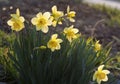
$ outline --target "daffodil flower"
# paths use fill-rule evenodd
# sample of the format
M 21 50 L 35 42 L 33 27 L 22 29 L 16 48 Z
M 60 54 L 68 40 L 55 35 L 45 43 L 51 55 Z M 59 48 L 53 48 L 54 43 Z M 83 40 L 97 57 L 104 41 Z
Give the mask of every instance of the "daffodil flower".
M 40 11 L 36 16 L 37 17 L 32 18 L 31 23 L 32 21 L 32 24 L 36 26 L 36 30 L 39 31 L 40 30 L 45 33 L 47 33 L 49 29 L 48 26 L 49 26 L 53 23 L 52 22 L 50 18 L 50 13 L 48 12 L 43 13 L 43 15 Z
M 71 41 L 79 36 L 78 35 L 77 33 L 80 31 L 76 28 L 73 28 L 73 25 L 69 27 L 66 27 L 64 30 L 64 34 L 66 35 L 66 39 L 67 38 L 69 42 L 73 42 Z
M 94 46 L 95 51 L 97 52 L 97 51 L 101 50 L 101 45 L 98 40 L 97 42 L 96 40 L 96 42 Z
M 101 81 L 108 81 L 108 77 L 106 76 L 111 72 L 108 70 L 103 70 L 104 65 L 100 65 L 102 66 L 99 66 L 97 71 L 94 73 L 93 77 L 93 81 L 97 80 L 97 83 L 100 84 L 101 84 Z
M 72 22 L 75 22 L 75 19 L 74 19 L 76 12 L 74 11 L 70 11 L 70 7 L 68 5 L 67 10 L 67 15 L 66 13 L 67 19 L 68 19 Z
M 63 12 L 62 11 L 58 11 L 57 8 L 57 6 L 53 6 L 52 9 L 52 17 L 51 15 L 52 22 L 52 24 L 54 27 L 58 24 L 56 23 L 61 24 L 62 24 L 61 19 L 62 15 L 63 17 Z
M 18 8 L 16 11 L 16 14 L 11 14 L 11 18 L 12 17 L 9 21 L 8 19 L 7 23 L 10 27 L 11 25 L 11 29 L 17 31 L 19 31 L 23 29 L 24 27 L 24 21 L 25 21 L 24 17 L 20 16 L 20 12 Z
M 51 38 L 47 44 L 47 47 L 51 49 L 52 52 L 56 50 L 59 50 L 61 48 L 60 43 L 64 42 L 62 41 L 64 40 L 56 38 L 59 36 L 57 34 L 53 34 L 51 37 Z

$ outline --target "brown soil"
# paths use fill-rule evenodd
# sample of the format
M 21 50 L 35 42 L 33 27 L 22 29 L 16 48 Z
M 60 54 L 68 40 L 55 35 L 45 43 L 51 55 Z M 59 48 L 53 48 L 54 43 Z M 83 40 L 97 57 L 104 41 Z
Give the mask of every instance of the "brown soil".
M 0 29 L 4 30 L 5 31 L 10 32 L 10 28 L 6 23 L 10 17 L 9 13 L 10 14 L 15 12 L 16 8 L 20 8 L 21 12 L 21 14 L 27 18 L 30 21 L 31 18 L 36 14 L 41 11 L 43 12 L 47 11 L 51 11 L 51 7 L 54 5 L 57 5 L 58 9 L 66 12 L 66 9 L 69 4 L 72 10 L 76 11 L 76 22 L 74 24 L 76 28 L 79 28 L 80 32 L 87 37 L 92 36 L 94 36 L 98 41 L 99 39 L 101 44 L 106 45 L 110 42 L 114 42 L 112 44 L 112 53 L 117 54 L 115 53 L 120 52 L 120 43 L 116 41 L 113 37 L 114 36 L 118 38 L 120 38 L 120 34 L 119 36 L 120 31 L 120 27 L 117 25 L 115 25 L 111 26 L 107 25 L 107 21 L 109 20 L 109 16 L 105 13 L 95 9 L 85 4 L 78 3 L 72 2 L 74 1 L 70 1 L 50 0 L 52 1 L 46 0 L 25 0 L 17 2 L 16 0 L 13 0 L 8 3 L 6 3 L 0 2 Z M 4 12 L 2 9 L 4 6 L 6 9 Z M 9 7 L 12 6 L 13 6 L 13 9 L 10 10 Z M 62 27 L 63 29 L 63 26 L 59 26 Z M 96 24 L 98 25 L 95 25 Z
M 51 7 L 54 5 L 56 5 L 58 8 L 58 10 L 62 10 L 62 11 L 66 12 L 66 9 L 69 4 L 71 9 L 72 10 L 76 11 L 76 22 L 71 24 L 74 24 L 77 29 L 78 27 L 80 31 L 85 37 L 94 36 L 95 39 L 100 40 L 100 43 L 104 46 L 111 42 L 113 42 L 112 45 L 112 55 L 114 55 L 118 52 L 120 52 L 120 43 L 112 37 L 114 36 L 120 39 L 120 27 L 117 25 L 116 24 L 112 26 L 107 25 L 107 21 L 109 20 L 109 16 L 104 12 L 102 12 L 87 5 L 86 4 L 76 3 L 72 1 L 70 2 L 71 1 L 49 0 L 18 0 L 19 2 L 15 1 L 17 0 L 13 0 L 8 3 L 0 2 L 0 29 L 6 32 L 10 32 L 10 26 L 9 28 L 6 22 L 10 19 L 10 14 L 15 12 L 16 8 L 20 8 L 22 16 L 23 15 L 29 22 L 31 18 L 39 12 L 41 11 L 42 12 L 51 11 Z M 6 9 L 5 11 L 1 10 L 3 9 L 4 6 Z M 13 6 L 13 9 L 8 8 L 11 6 Z M 64 26 L 59 26 L 60 28 L 64 28 Z

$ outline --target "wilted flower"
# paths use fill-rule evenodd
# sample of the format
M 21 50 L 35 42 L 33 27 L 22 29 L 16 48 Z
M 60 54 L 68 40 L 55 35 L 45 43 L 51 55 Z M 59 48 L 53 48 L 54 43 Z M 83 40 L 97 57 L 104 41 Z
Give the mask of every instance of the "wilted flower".
M 100 45 L 99 41 L 96 41 L 95 45 L 94 46 L 96 52 L 100 50 L 101 50 L 101 43 Z
M 23 29 L 24 27 L 24 21 L 25 21 L 24 17 L 20 16 L 20 12 L 18 8 L 16 11 L 16 14 L 11 14 L 12 19 L 11 17 L 10 21 L 9 19 L 7 23 L 10 27 L 11 25 L 11 29 L 17 31 L 19 31 Z
M 80 31 L 76 28 L 73 28 L 73 25 L 69 27 L 66 27 L 64 30 L 64 34 L 66 35 L 66 39 L 67 38 L 69 42 L 73 42 L 71 41 L 79 36 L 78 35 L 77 33 Z
M 75 22 L 75 19 L 74 19 L 76 12 L 74 11 L 70 11 L 70 7 L 68 5 L 67 10 L 67 15 L 66 13 L 67 16 L 67 20 L 68 18 L 71 22 Z
M 61 19 L 62 15 L 63 17 L 63 12 L 61 11 L 57 11 L 57 6 L 53 6 L 52 9 L 52 17 L 51 15 L 52 22 L 52 24 L 54 27 L 58 24 L 56 23 L 61 24 L 62 24 Z
M 101 81 L 108 81 L 107 73 L 108 74 L 111 72 L 108 70 L 103 70 L 104 65 L 102 65 L 98 67 L 98 70 L 94 73 L 93 77 L 93 81 L 97 80 L 97 83 L 100 84 L 101 84 Z
M 31 23 L 32 21 L 32 24 L 36 26 L 36 30 L 39 31 L 40 30 L 45 33 L 47 33 L 49 29 L 48 26 L 49 26 L 53 23 L 52 22 L 50 19 L 50 13 L 49 12 L 45 12 L 43 15 L 40 11 L 36 16 L 37 17 L 32 18 Z
M 53 34 L 51 37 L 51 38 L 47 44 L 48 48 L 52 49 L 51 50 L 51 51 L 58 50 L 61 48 L 60 43 L 64 42 L 61 40 L 63 39 L 58 39 L 57 37 L 59 36 L 57 34 Z

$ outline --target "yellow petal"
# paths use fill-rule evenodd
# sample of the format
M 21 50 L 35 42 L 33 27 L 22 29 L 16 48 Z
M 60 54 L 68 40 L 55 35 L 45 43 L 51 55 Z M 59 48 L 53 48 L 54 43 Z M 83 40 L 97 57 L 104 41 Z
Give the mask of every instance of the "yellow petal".
M 104 74 L 109 74 L 111 72 L 108 70 L 102 70 L 102 72 L 106 73 Z
M 42 17 L 42 13 L 40 12 L 36 15 L 38 17 Z
M 15 14 L 11 14 L 12 19 L 18 20 L 20 18 Z
M 54 39 L 56 39 L 58 36 L 58 34 L 53 34 L 51 38 Z
M 50 12 L 46 12 L 42 15 L 47 19 L 51 18 L 50 17 Z
M 44 31 L 42 32 L 47 33 L 49 29 L 48 28 L 47 26 L 41 29 L 41 31 Z
M 69 18 L 70 22 L 75 22 L 75 19 L 71 18 Z
M 74 34 L 75 33 L 78 33 L 80 31 L 77 29 L 73 29 Z
M 61 48 L 59 44 L 56 48 L 58 50 Z
M 62 43 L 64 41 L 61 39 L 57 39 L 58 43 Z
M 101 80 L 104 81 L 108 81 L 108 77 L 106 75 L 104 79 Z
M 72 38 L 68 36 L 67 37 L 68 41 L 71 43 L 72 42 Z
M 21 22 L 24 22 L 25 21 L 24 17 L 20 16 L 22 17 L 19 18 Z
M 55 13 L 57 10 L 57 6 L 56 5 L 52 7 L 52 13 Z
M 68 28 L 73 28 L 75 26 L 73 25 L 72 25 Z
M 94 82 L 97 78 L 96 76 L 97 72 L 98 71 L 96 71 L 93 76 L 93 80 Z
M 57 21 L 53 21 L 52 23 L 53 27 L 56 27 Z
M 47 47 L 50 48 L 50 43 L 49 45 L 50 40 L 47 44 Z
M 18 7 L 16 10 L 16 13 L 19 17 L 20 15 L 20 11 Z
M 42 27 L 40 26 L 36 26 L 36 30 L 38 31 L 42 29 Z
M 51 48 L 52 53 L 54 51 L 56 50 L 53 48 Z
M 66 26 L 64 29 L 64 33 L 67 33 L 68 29 Z
M 104 65 L 100 65 L 98 68 L 98 71 L 101 71 L 103 69 Z
M 32 18 L 31 22 L 34 26 L 35 25 L 38 23 L 38 19 L 35 17 L 36 18 Z
M 74 11 L 72 11 L 69 13 L 71 17 L 75 17 L 76 12 Z
M 67 5 L 67 13 L 69 13 L 70 9 L 69 5 L 68 7 Z
M 58 24 L 62 24 L 61 20 L 60 22 L 59 20 Z
M 47 23 L 48 26 L 52 25 L 52 20 L 50 18 Z
M 100 84 L 101 84 L 101 81 L 98 77 L 97 79 L 97 83 Z
M 12 26 L 14 22 L 10 20 L 8 20 L 7 23 L 9 26 Z

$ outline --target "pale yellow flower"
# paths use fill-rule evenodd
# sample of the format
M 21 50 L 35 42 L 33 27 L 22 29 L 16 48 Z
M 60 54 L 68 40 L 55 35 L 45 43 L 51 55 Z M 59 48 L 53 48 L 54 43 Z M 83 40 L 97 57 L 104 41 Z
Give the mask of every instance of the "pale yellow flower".
M 53 34 L 51 37 L 51 38 L 47 44 L 47 47 L 51 49 L 52 52 L 56 50 L 59 50 L 61 48 L 60 43 L 64 42 L 62 41 L 64 40 L 56 38 L 59 36 L 57 34 Z
M 32 24 L 36 26 L 36 30 L 39 31 L 40 30 L 45 33 L 47 33 L 49 29 L 48 26 L 49 26 L 53 23 L 52 22 L 50 18 L 50 13 L 48 12 L 43 13 L 43 15 L 40 11 L 36 16 L 37 17 L 32 18 L 31 23 L 32 21 Z
M 96 41 L 95 45 L 94 46 L 96 52 L 100 50 L 101 50 L 101 43 L 100 45 L 99 41 Z
M 66 13 L 67 16 L 67 20 L 68 18 L 71 22 L 75 22 L 75 19 L 74 19 L 76 12 L 74 11 L 70 11 L 70 7 L 68 5 L 67 10 L 67 15 Z
M 57 8 L 57 6 L 53 6 L 52 9 L 52 17 L 51 15 L 52 22 L 52 24 L 54 27 L 58 24 L 56 23 L 61 24 L 62 24 L 61 19 L 62 16 L 64 15 L 62 11 L 58 11 Z
M 73 42 L 71 41 L 79 36 L 78 35 L 77 33 L 80 31 L 78 29 L 73 27 L 73 25 L 69 27 L 66 27 L 64 30 L 64 34 L 65 34 L 67 39 L 68 39 L 69 42 Z
M 101 84 L 101 81 L 108 81 L 108 77 L 106 76 L 111 72 L 108 70 L 103 70 L 104 65 L 100 65 L 102 66 L 99 66 L 97 70 L 94 74 L 93 77 L 93 81 L 97 80 L 97 83 L 100 84 Z
M 17 31 L 19 31 L 23 29 L 24 27 L 24 21 L 25 21 L 24 17 L 20 16 L 20 12 L 18 8 L 16 11 L 16 14 L 11 14 L 11 18 L 12 17 L 9 21 L 8 19 L 7 23 L 10 27 L 11 25 L 11 29 Z

